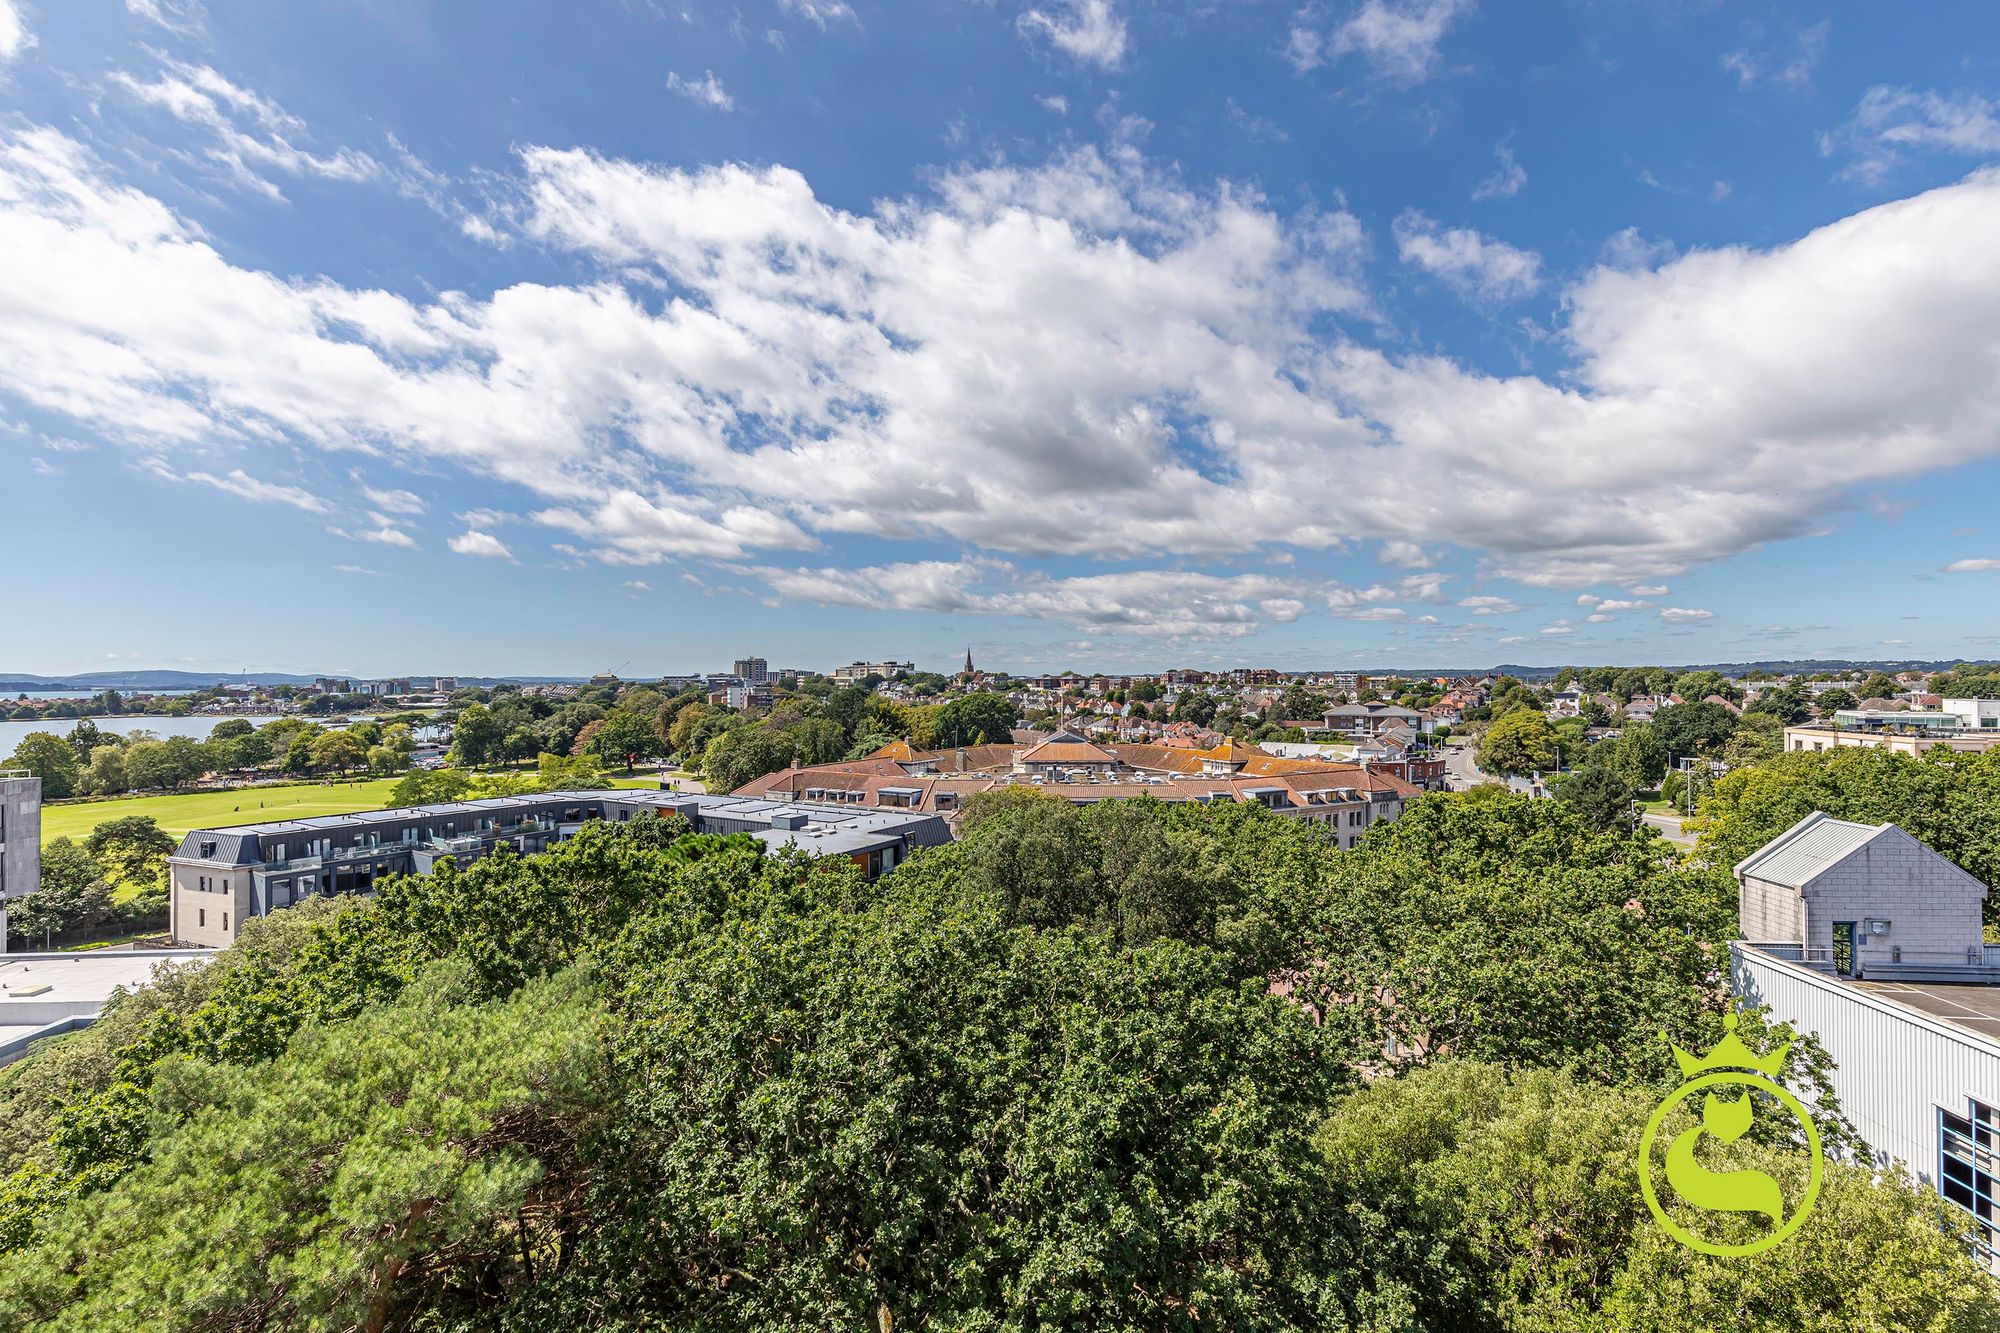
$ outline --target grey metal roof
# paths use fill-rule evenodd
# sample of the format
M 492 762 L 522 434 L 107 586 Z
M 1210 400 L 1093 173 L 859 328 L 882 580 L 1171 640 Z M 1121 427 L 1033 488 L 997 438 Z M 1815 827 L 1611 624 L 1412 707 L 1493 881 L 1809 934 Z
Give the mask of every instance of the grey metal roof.
M 409 824 L 412 820 L 469 814 L 548 812 L 554 807 L 586 802 L 609 809 L 637 807 L 681 811 L 691 815 L 698 827 L 733 824 L 774 841 L 795 842 L 821 852 L 863 850 L 906 835 L 922 845 L 949 837 L 942 820 L 934 814 L 645 789 L 612 789 L 547 793 L 293 819 L 190 831 L 173 854 L 175 858 L 238 865 L 262 861 L 260 838 Z M 797 834 L 770 828 L 779 814 L 803 814 L 811 823 Z M 202 843 L 216 843 L 214 855 L 200 857 Z M 843 835 L 837 846 L 831 835 Z
M 1802 888 L 1894 826 L 1889 824 L 1871 825 L 1835 819 L 1821 812 L 1815 812 L 1735 866 L 1736 874 L 1787 887 Z

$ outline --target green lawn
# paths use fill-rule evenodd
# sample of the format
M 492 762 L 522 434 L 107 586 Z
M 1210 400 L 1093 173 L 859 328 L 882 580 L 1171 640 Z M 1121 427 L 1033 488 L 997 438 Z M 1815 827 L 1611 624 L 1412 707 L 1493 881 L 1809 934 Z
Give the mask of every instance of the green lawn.
M 199 792 L 96 801 L 45 807 L 42 813 L 42 842 L 65 836 L 81 841 L 99 822 L 136 815 L 153 817 L 163 830 L 177 837 L 192 829 L 380 809 L 387 804 L 398 778 L 382 778 L 329 784 L 307 783 L 216 792 Z M 656 787 L 657 778 L 604 778 L 606 785 L 614 787 Z

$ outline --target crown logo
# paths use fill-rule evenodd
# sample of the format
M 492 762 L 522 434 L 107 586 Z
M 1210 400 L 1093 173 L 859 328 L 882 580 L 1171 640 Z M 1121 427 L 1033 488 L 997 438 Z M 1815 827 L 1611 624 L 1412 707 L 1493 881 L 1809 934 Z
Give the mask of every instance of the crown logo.
M 1783 1068 L 1791 1042 L 1782 1042 L 1769 1053 L 1761 1057 L 1754 1054 L 1736 1034 L 1739 1017 L 1733 1010 L 1724 1016 L 1726 1035 L 1704 1056 L 1696 1057 L 1670 1042 L 1674 1056 L 1686 1080 L 1706 1071 L 1721 1069 L 1753 1070 L 1776 1082 Z

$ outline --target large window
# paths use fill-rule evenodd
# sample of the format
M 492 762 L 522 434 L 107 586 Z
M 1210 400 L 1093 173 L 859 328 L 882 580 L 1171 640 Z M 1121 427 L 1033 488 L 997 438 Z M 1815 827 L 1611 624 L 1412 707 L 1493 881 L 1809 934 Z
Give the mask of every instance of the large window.
M 2000 1206 L 1996 1206 L 1996 1179 L 2000 1179 L 2000 1111 L 1974 1099 L 1968 1099 L 1969 1114 L 1963 1117 L 1939 1107 L 1939 1187 L 1945 1198 L 1976 1218 L 1975 1253 L 1990 1268 L 2000 1272 Z

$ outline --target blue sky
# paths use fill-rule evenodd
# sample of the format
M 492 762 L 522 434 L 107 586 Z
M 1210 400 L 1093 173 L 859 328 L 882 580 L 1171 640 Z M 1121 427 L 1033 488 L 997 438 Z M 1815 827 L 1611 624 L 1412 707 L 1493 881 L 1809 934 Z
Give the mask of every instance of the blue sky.
M 1546 663 L 2000 655 L 2000 175 L 2000 12 L 1989 5 L 1792 7 L 1642 0 L 1504 6 L 1467 0 L 1176 4 L 1165 0 L 480 4 L 0 0 L 0 526 L 14 560 L 0 671 L 156 667 L 494 674 L 716 670 L 742 652 L 815 668 L 882 656 L 1009 667 Z

